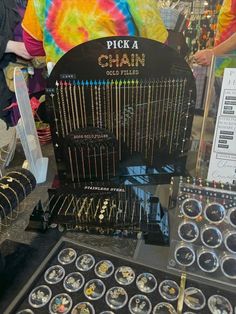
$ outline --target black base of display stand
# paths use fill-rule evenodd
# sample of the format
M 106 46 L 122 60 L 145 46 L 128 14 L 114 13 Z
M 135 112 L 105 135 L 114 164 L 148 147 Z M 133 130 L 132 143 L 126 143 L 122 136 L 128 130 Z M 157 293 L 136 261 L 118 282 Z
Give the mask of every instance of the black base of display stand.
M 189 175 L 186 166 L 186 156 L 182 156 L 177 159 L 174 163 L 170 161 L 166 160 L 160 161 L 156 166 L 150 165 L 142 161 L 137 158 L 132 158 L 132 160 L 128 160 L 120 162 L 118 171 L 116 176 L 107 177 L 100 181 L 108 181 L 113 184 L 120 185 L 138 185 L 169 184 L 172 177 L 181 176 L 185 177 Z M 67 172 L 59 162 L 58 167 L 58 172 L 59 180 L 65 185 L 72 184 L 71 178 Z M 79 182 L 75 182 L 74 184 L 84 184 L 88 182 L 97 182 L 92 178 L 90 179 L 82 180 Z
M 169 236 L 164 235 L 161 231 L 159 225 L 154 224 L 156 225 L 154 226 L 153 226 L 155 230 L 151 230 L 151 226 L 149 226 L 149 230 L 148 232 L 143 234 L 143 237 L 145 241 L 145 244 L 148 244 L 162 246 L 169 246 Z
M 34 208 L 32 214 L 31 214 L 29 223 L 25 230 L 26 231 L 31 231 L 44 232 L 47 230 L 48 226 L 48 221 L 49 217 L 47 209 L 44 209 L 40 200 L 37 205 Z
M 133 166 L 125 167 L 121 173 L 117 181 L 121 182 L 125 185 L 151 185 L 169 184 L 172 177 L 179 176 L 187 176 L 186 170 L 182 167 L 175 167 L 171 164 L 166 164 L 157 168 L 145 166 L 146 165 L 140 166 Z
M 47 211 L 49 218 L 48 224 L 55 224 L 63 226 L 63 229 L 72 230 L 82 232 L 89 234 L 96 234 L 128 238 L 136 238 L 145 237 L 145 243 L 165 246 L 169 244 L 169 221 L 168 212 L 161 203 L 159 197 L 153 196 L 151 187 L 145 190 L 138 186 L 113 185 L 109 182 L 90 183 L 86 185 L 74 184 L 62 186 L 60 183 L 57 188 L 48 190 L 49 196 L 49 203 Z M 99 221 L 98 216 L 104 201 L 109 203 L 106 216 L 103 221 Z M 44 218 L 34 215 L 38 220 L 39 225 Z M 88 211 L 90 216 L 89 220 L 87 220 Z M 79 219 L 80 211 L 82 216 Z M 108 218 L 110 212 L 111 219 Z M 30 220 L 34 220 L 33 215 Z M 112 212 L 112 206 L 115 206 Z
M 78 231 L 88 234 L 96 234 L 126 238 L 137 238 L 144 237 L 146 244 L 153 244 L 163 246 L 169 245 L 169 221 L 168 212 L 161 203 L 159 197 L 152 195 L 152 188 L 146 190 L 139 187 L 121 185 L 117 186 L 110 183 L 102 183 L 86 185 L 82 185 L 76 184 L 63 186 L 59 181 L 54 180 L 54 188 L 48 190 L 49 196 L 47 203 L 43 206 L 41 202 L 36 205 L 30 217 L 30 222 L 25 231 L 34 231 L 45 232 L 50 225 L 54 224 L 58 225 L 58 229 Z M 81 208 L 85 199 L 90 200 L 94 199 L 92 218 L 101 199 L 102 200 L 109 199 L 109 212 L 115 203 L 115 211 L 119 212 L 120 207 L 121 213 L 115 214 L 110 222 L 107 220 L 102 223 L 95 220 L 86 222 L 83 217 L 81 222 L 77 216 Z M 126 209 L 128 214 L 122 218 Z M 86 218 L 86 209 L 83 214 Z

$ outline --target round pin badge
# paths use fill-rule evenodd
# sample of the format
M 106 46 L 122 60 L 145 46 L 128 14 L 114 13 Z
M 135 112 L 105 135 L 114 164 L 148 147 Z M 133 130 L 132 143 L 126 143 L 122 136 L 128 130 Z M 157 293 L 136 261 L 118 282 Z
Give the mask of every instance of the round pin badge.
M 56 284 L 60 282 L 64 277 L 65 275 L 65 271 L 63 267 L 59 265 L 54 265 L 47 269 L 44 275 L 44 277 L 45 281 L 49 284 Z
M 95 273 L 98 277 L 103 278 L 107 278 L 111 276 L 113 274 L 114 270 L 114 266 L 111 261 L 107 260 L 101 260 L 103 261 L 99 261 L 95 266 Z
M 230 223 L 232 227 L 236 227 L 236 207 L 232 208 L 230 208 L 227 215 L 229 223 Z
M 93 305 L 88 302 L 81 302 L 74 306 L 74 307 L 71 312 L 71 314 L 95 314 L 95 310 L 93 306 Z
M 67 294 L 66 293 L 62 293 L 57 295 L 50 301 L 49 308 L 49 310 L 50 314 L 68 314 L 72 307 L 72 301 L 71 297 Z
M 134 295 L 130 300 L 128 305 L 130 313 L 133 314 L 150 314 L 152 309 L 152 306 L 150 301 L 148 297 L 144 295 L 138 294 L 139 295 Z
M 111 309 L 116 310 L 123 308 L 126 304 L 128 300 L 128 296 L 127 293 L 124 288 L 120 287 L 111 287 L 107 292 L 105 298 L 107 304 Z
M 224 235 L 224 242 L 225 246 L 229 252 L 234 253 L 236 253 L 236 231 L 227 231 Z
M 188 222 L 184 222 L 179 225 L 178 230 L 178 234 L 180 238 L 184 241 L 188 242 L 192 242 L 196 241 L 199 235 L 199 230 L 196 224 L 196 223 L 190 221 Z
M 194 263 L 195 259 L 195 253 L 192 247 L 189 246 L 184 244 L 180 244 L 182 245 L 178 245 L 175 250 L 175 259 L 178 264 L 184 267 L 188 266 L 188 267 L 192 265 Z
M 35 308 L 40 308 L 44 306 L 48 303 L 51 298 L 52 294 L 51 290 L 48 286 L 44 285 L 42 285 L 33 289 L 33 290 L 30 294 L 28 300 L 30 305 Z
M 162 297 L 166 300 L 167 300 L 171 302 L 177 300 L 179 296 L 179 287 L 178 285 L 175 281 L 171 280 L 165 280 L 161 282 L 159 286 L 159 292 Z
M 94 257 L 90 254 L 84 254 L 80 256 L 77 259 L 75 264 L 78 270 L 83 271 L 88 271 L 94 267 L 95 261 Z
M 205 272 L 210 273 L 214 272 L 218 269 L 219 265 L 219 261 L 218 257 L 215 252 L 211 251 L 208 249 L 202 248 L 197 255 L 197 262 L 200 269 Z
M 87 298 L 91 300 L 97 300 L 101 298 L 105 294 L 106 288 L 103 282 L 99 279 L 92 279 L 85 284 L 84 289 L 84 293 Z
M 221 269 L 224 275 L 229 278 L 232 279 L 236 279 L 236 257 L 232 255 L 226 255 L 221 259 L 220 263 Z
M 84 284 L 85 280 L 83 275 L 81 273 L 77 272 L 75 272 L 68 274 L 65 278 L 63 284 L 64 288 L 69 292 L 76 292 L 80 290 Z
M 155 277 L 155 276 L 150 273 L 143 273 L 139 275 L 136 280 L 136 285 L 141 292 L 147 293 L 151 293 L 156 289 L 157 285 L 157 281 Z
M 202 213 L 202 207 L 201 202 L 195 199 L 187 198 L 189 199 L 184 200 L 181 206 L 182 211 L 185 217 L 192 219 L 195 219 L 199 217 Z
M 216 227 L 214 226 L 205 225 L 202 229 L 201 232 L 201 240 L 204 245 L 210 248 L 215 248 L 219 247 L 222 243 L 223 239 L 221 231 Z
M 206 219 L 211 223 L 218 224 L 222 222 L 225 218 L 226 213 L 225 211 L 225 207 L 222 205 L 218 203 L 210 203 L 205 207 L 204 214 Z
M 115 278 L 118 283 L 122 285 L 128 285 L 132 283 L 135 279 L 135 273 L 133 269 L 131 267 L 127 266 L 122 266 L 118 268 L 115 273 Z
M 206 299 L 202 291 L 201 290 L 194 287 L 190 287 L 186 289 L 185 288 L 184 301 L 184 302 L 190 309 L 195 310 L 200 310 L 204 308 L 206 304 Z
M 65 265 L 73 263 L 75 261 L 77 254 L 75 250 L 71 248 L 66 248 L 62 250 L 58 255 L 58 260 L 61 264 Z
M 229 314 L 233 314 L 233 309 L 231 304 L 228 299 L 220 295 L 212 295 L 208 300 L 208 307 L 209 309 L 212 314 L 220 313 Z
M 158 304 L 154 307 L 153 312 L 153 314 L 177 314 L 177 313 L 174 307 L 172 307 L 174 306 L 168 303 L 162 302 Z

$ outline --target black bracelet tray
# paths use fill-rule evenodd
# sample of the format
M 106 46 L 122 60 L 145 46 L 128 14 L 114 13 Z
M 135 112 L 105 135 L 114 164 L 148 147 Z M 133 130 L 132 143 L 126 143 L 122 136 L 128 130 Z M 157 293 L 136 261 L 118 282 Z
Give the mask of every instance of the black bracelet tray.
M 50 301 L 41 308 L 35 308 L 30 305 L 28 301 L 28 297 L 33 289 L 41 285 L 46 285 L 51 289 L 52 293 L 51 299 L 58 294 L 65 293 L 71 297 L 72 303 L 71 310 L 67 313 L 73 313 L 72 308 L 80 302 L 89 302 L 94 308 L 96 313 L 100 313 L 104 311 L 110 311 L 114 313 L 126 314 L 130 313 L 128 305 L 130 298 L 137 294 L 145 295 L 151 301 L 152 307 L 152 311 L 148 312 L 138 311 L 133 313 L 177 313 L 167 311 L 153 312 L 154 307 L 161 302 L 170 303 L 176 310 L 178 300 L 170 302 L 162 297 L 159 291 L 159 285 L 165 280 L 173 280 L 180 286 L 180 277 L 167 272 L 164 272 L 136 262 L 132 260 L 125 259 L 118 256 L 100 252 L 95 249 L 83 246 L 66 238 L 62 238 L 54 247 L 44 261 L 39 267 L 18 295 L 17 295 L 4 314 L 15 314 L 25 309 L 29 309 L 33 312 L 21 312 L 24 313 L 33 313 L 38 314 L 43 313 L 49 313 L 49 307 Z M 71 272 L 79 272 L 85 277 L 85 283 L 92 279 L 101 279 L 106 287 L 106 292 L 99 300 L 89 300 L 84 294 L 84 286 L 77 292 L 69 292 L 64 289 L 63 282 L 65 277 Z M 194 287 L 200 289 L 204 294 L 206 303 L 204 307 L 198 311 L 190 309 L 185 303 L 182 313 L 209 314 L 211 313 L 207 305 L 208 298 L 213 295 L 220 295 L 228 299 L 231 304 L 232 308 L 236 307 L 236 293 L 224 290 L 195 281 L 187 280 L 186 287 Z M 78 257 L 83 254 L 91 254 L 95 260 L 95 266 L 100 260 L 108 260 L 112 262 L 114 266 L 114 273 L 109 277 L 104 279 L 97 276 L 94 270 L 94 266 L 88 271 L 81 271 L 76 268 L 75 264 Z M 125 306 L 120 309 L 116 310 L 108 307 L 105 298 L 106 293 L 111 287 L 123 287 L 126 291 L 128 295 L 128 300 Z M 142 273 L 150 273 L 154 275 L 157 281 L 157 287 L 153 292 L 147 293 L 141 292 L 136 285 L 136 277 Z M 130 285 L 122 285 L 117 282 L 114 275 L 119 266 L 129 266 L 135 271 L 135 279 Z M 48 284 L 44 278 L 45 271 L 53 265 L 61 265 L 65 270 L 64 278 L 58 284 Z M 61 264 L 58 260 L 58 255 L 64 248 L 71 248 L 75 250 L 77 254 L 76 258 L 72 263 L 65 265 Z M 221 313 L 234 313 L 233 312 L 218 312 Z M 92 314 L 92 312 L 84 312 Z

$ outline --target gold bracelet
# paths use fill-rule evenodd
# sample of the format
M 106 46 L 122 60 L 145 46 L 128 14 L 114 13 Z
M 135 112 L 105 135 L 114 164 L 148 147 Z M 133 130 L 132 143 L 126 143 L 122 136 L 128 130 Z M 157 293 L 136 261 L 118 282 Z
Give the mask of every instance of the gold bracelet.
M 12 206 L 9 200 L 5 194 L 0 191 L 0 194 L 3 195 L 3 196 L 6 200 L 9 205 L 11 214 L 12 217 Z M 5 211 L 4 212 L 5 214 Z
M 59 196 L 53 205 L 53 206 L 50 212 L 50 216 L 52 216 L 53 213 L 55 208 L 62 196 L 62 194 L 60 195 Z M 50 202 L 49 204 L 49 209 L 50 207 Z
M 0 209 L 1 207 L 4 214 L 5 218 L 1 219 L 0 217 L 0 221 L 4 220 L 2 219 L 7 219 L 7 217 L 3 206 L 0 204 Z M 2 224 L 4 223 L 0 222 L 0 225 L 5 226 L 9 226 L 6 224 Z
M 4 189 L 2 190 L 8 189 L 12 191 L 15 196 L 15 197 L 17 201 L 17 205 L 19 205 L 19 199 L 17 194 L 15 190 L 10 187 L 9 184 L 4 184 L 0 182 L 0 188 Z
M 7 180 L 7 182 L 13 182 L 14 181 L 18 183 L 22 189 L 22 190 L 24 194 L 24 198 L 26 198 L 26 191 L 23 184 L 18 180 L 15 178 L 13 178 L 9 176 L 4 176 L 2 179 L 6 178 Z
M 82 213 L 85 208 L 88 198 L 89 197 L 85 197 L 83 200 L 82 204 L 77 214 L 78 219 L 79 217 L 79 221 L 81 224 L 81 219 Z
M 19 207 L 19 199 L 17 194 L 8 184 L 4 184 L 0 183 L 0 188 L 4 189 L 2 190 L 8 189 L 12 191 L 16 199 L 17 203 L 17 207 Z M 17 216 L 13 217 L 13 212 L 14 210 L 11 206 L 11 219 L 16 219 L 18 216 L 18 212 L 16 209 L 16 215 Z
M 20 172 L 15 171 L 11 171 L 10 174 L 15 173 L 25 178 L 28 182 L 30 186 L 31 190 L 32 193 L 33 189 L 33 188 L 30 180 L 27 176 Z
M 65 203 L 69 196 L 70 195 L 66 195 L 61 205 L 57 214 L 58 216 L 60 214 L 63 207 Z
M 68 211 L 69 210 L 71 205 L 74 200 L 75 196 L 73 194 L 72 197 L 65 211 L 64 215 L 66 216 Z

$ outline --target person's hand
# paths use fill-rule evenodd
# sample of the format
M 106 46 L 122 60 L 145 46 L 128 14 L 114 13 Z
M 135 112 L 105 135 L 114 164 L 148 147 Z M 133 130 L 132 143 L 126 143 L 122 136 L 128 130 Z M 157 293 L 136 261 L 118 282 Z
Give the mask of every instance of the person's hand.
M 23 42 L 11 41 L 12 40 L 8 41 L 5 52 L 8 53 L 13 53 L 24 59 L 28 60 L 32 59 L 31 55 L 27 51 Z
M 195 53 L 194 58 L 194 59 L 199 65 L 208 66 L 211 64 L 212 56 L 213 58 L 214 54 L 213 49 L 204 49 L 206 50 L 201 50 Z

